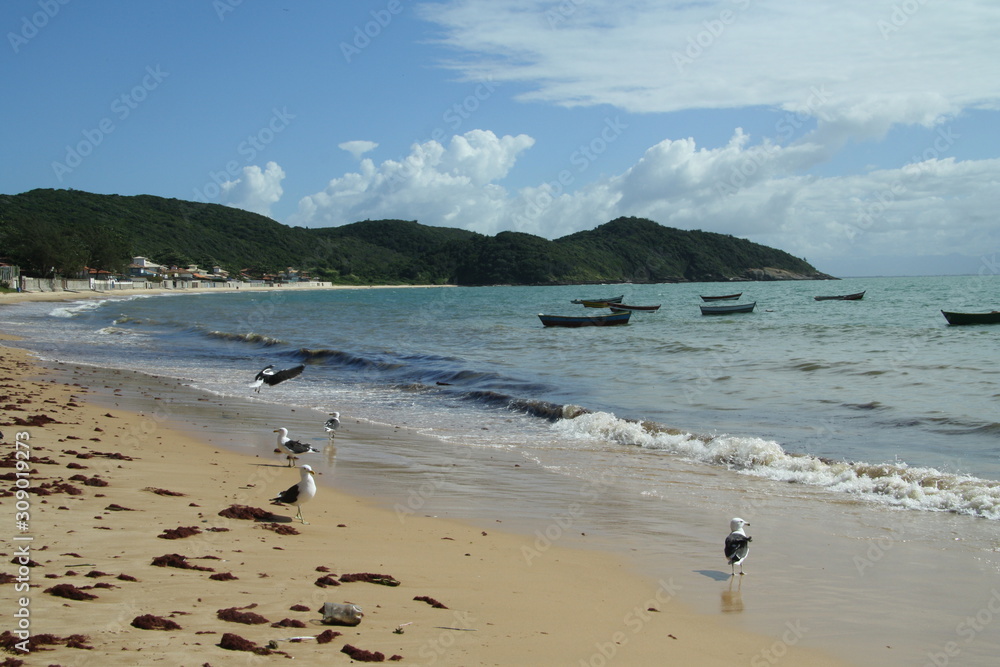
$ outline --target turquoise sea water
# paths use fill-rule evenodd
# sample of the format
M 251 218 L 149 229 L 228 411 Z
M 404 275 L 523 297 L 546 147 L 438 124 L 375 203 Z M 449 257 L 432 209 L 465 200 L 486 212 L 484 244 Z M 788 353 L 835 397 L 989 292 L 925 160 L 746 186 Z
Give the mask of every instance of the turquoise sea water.
M 471 446 L 519 449 L 529 456 L 546 451 L 641 449 L 768 478 L 819 486 L 892 506 L 951 511 L 1000 520 L 1000 371 L 996 366 L 999 326 L 949 327 L 939 310 L 983 310 L 1000 302 L 1000 279 L 993 277 L 877 278 L 822 282 L 349 290 L 185 295 L 71 304 L 29 304 L 12 309 L 5 328 L 28 338 L 25 345 L 54 358 L 127 368 L 193 380 L 196 386 L 221 394 L 246 394 L 246 382 L 264 365 L 308 364 L 302 377 L 265 393 L 266 399 L 345 414 L 382 423 L 403 424 Z M 575 314 L 589 310 L 570 303 L 573 298 L 610 296 L 624 292 L 628 303 L 663 305 L 657 313 L 636 313 L 625 327 L 565 329 L 542 328 L 536 313 Z M 700 295 L 738 292 L 758 306 L 753 314 L 710 317 L 699 315 Z M 863 301 L 814 301 L 813 295 L 848 293 L 867 290 Z M 582 453 L 572 464 L 584 471 L 588 467 Z
M 965 620 L 990 613 L 991 594 L 1000 595 L 1000 371 L 997 366 L 1000 326 L 949 327 L 939 310 L 983 311 L 1000 306 L 1000 278 L 971 276 L 759 283 L 341 290 L 186 294 L 65 303 L 26 303 L 0 309 L 0 331 L 25 337 L 19 344 L 47 359 L 131 370 L 181 380 L 227 404 L 238 397 L 296 408 L 293 437 L 323 446 L 326 411 L 343 412 L 346 431 L 357 420 L 413 428 L 441 446 L 429 450 L 405 440 L 337 447 L 337 480 L 366 487 L 406 511 L 490 517 L 527 524 L 526 558 L 544 557 L 547 544 L 594 534 L 641 559 L 651 574 L 670 577 L 699 611 L 720 611 L 734 623 L 778 636 L 791 621 L 811 628 L 805 642 L 843 653 L 860 664 L 931 664 L 943 654 L 951 665 L 991 664 L 1000 646 L 1000 621 L 970 635 Z M 573 329 L 542 328 L 537 313 L 577 314 L 585 311 L 570 300 L 621 294 L 634 304 L 663 304 L 657 313 L 636 313 L 628 326 Z M 755 539 L 746 579 L 734 593 L 720 543 L 734 515 L 748 519 Z M 699 295 L 738 292 L 758 306 L 751 315 L 701 316 Z M 289 366 L 306 363 L 302 376 L 254 395 L 248 384 L 263 365 Z M 256 453 L 269 452 L 274 443 L 269 423 L 246 442 Z M 862 301 L 815 301 L 812 296 L 867 291 Z M 673 569 L 662 572 L 656 554 L 669 554 Z M 944 650 L 957 640 L 961 658 Z

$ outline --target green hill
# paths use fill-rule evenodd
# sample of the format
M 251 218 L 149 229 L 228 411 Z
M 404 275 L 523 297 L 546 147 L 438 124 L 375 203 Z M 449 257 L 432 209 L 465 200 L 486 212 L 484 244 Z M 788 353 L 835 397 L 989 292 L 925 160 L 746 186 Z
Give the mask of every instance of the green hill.
M 266 217 L 227 206 L 148 196 L 99 195 L 80 191 L 39 189 L 17 195 L 0 195 L 0 256 L 19 264 L 28 275 L 41 275 L 55 267 L 64 276 L 87 266 L 121 272 L 133 256 L 142 255 L 162 264 L 220 266 L 232 272 L 247 269 L 260 274 L 295 267 L 320 278 L 345 283 L 420 284 L 554 284 L 600 282 L 654 282 L 786 278 L 816 279 L 830 277 L 785 252 L 726 235 L 668 228 L 646 219 L 623 218 L 552 241 L 525 233 L 503 232 L 491 237 L 467 231 L 398 220 L 363 221 L 337 227 L 315 228 L 289 227 Z

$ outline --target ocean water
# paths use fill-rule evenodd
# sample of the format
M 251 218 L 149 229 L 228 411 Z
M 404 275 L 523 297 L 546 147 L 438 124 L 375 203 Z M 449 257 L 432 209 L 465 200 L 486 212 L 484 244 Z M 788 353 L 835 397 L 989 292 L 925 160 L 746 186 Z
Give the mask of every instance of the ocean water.
M 471 517 L 502 506 L 504 516 L 529 515 L 529 559 L 566 535 L 595 531 L 657 572 L 656 555 L 668 553 L 690 566 L 680 581 L 700 611 L 743 612 L 735 623 L 780 636 L 786 623 L 806 619 L 813 644 L 847 652 L 860 664 L 959 664 L 989 664 L 1000 648 L 1000 622 L 994 624 L 991 591 L 1000 601 L 1000 326 L 949 327 L 939 310 L 979 311 L 998 308 L 1000 277 L 992 276 L 846 279 L 842 281 L 597 286 L 363 289 L 182 294 L 66 303 L 26 303 L 1 309 L 0 331 L 25 338 L 17 343 L 48 359 L 175 378 L 224 402 L 236 398 L 295 408 L 302 417 L 291 436 L 321 445 L 325 412 L 341 411 L 347 424 L 357 420 L 414 429 L 440 445 L 434 452 L 395 444 L 337 453 L 353 463 L 359 485 L 371 484 L 370 470 L 395 471 L 396 506 L 422 512 L 465 507 Z M 729 572 L 718 552 L 731 515 L 748 518 L 756 542 L 750 563 L 769 572 L 767 595 L 728 590 L 704 596 L 706 586 L 727 586 Z M 536 314 L 577 314 L 585 311 L 570 300 L 617 295 L 634 304 L 663 304 L 658 313 L 635 313 L 627 327 L 543 328 Z M 758 305 L 752 314 L 702 317 L 699 296 L 737 292 Z M 300 377 L 255 395 L 247 385 L 264 365 L 286 366 L 307 365 Z M 816 301 L 813 296 L 864 291 L 863 301 Z M 982 631 L 960 625 L 978 613 Z
M 403 426 L 475 447 L 514 449 L 536 460 L 569 458 L 578 475 L 589 477 L 584 451 L 633 448 L 764 478 L 820 487 L 874 503 L 1000 519 L 1000 371 L 996 344 L 1000 326 L 949 327 L 939 310 L 982 310 L 997 305 L 1000 277 L 855 278 L 837 282 L 630 285 L 599 287 L 517 287 L 258 292 L 169 296 L 59 304 L 29 304 L 5 310 L 4 329 L 28 339 L 22 344 L 48 357 L 183 378 L 199 388 L 223 395 L 246 395 L 248 382 L 263 365 L 308 365 L 302 377 L 264 393 L 265 399 Z M 585 311 L 570 300 L 611 295 L 624 292 L 627 303 L 663 305 L 657 313 L 636 313 L 625 327 L 566 329 L 542 327 L 536 313 L 573 314 Z M 751 315 L 701 316 L 699 295 L 738 292 L 758 306 Z M 813 295 L 868 290 L 863 301 L 813 301 Z

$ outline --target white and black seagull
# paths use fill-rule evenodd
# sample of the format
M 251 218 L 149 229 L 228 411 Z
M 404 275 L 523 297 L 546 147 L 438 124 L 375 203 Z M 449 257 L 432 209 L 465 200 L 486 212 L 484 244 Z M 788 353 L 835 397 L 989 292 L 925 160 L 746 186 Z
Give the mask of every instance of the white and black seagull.
M 293 466 L 293 460 L 297 458 L 297 455 L 308 453 L 318 453 L 321 451 L 308 444 L 304 443 L 288 438 L 288 430 L 282 427 L 273 431 L 278 434 L 278 446 L 288 453 L 287 458 L 289 467 Z
M 300 467 L 301 481 L 282 492 L 276 497 L 271 499 L 272 503 L 283 504 L 296 505 L 298 509 L 296 517 L 304 524 L 309 523 L 304 521 L 301 511 L 301 505 L 309 501 L 315 496 L 317 489 L 315 481 L 313 477 L 315 473 L 309 465 L 304 465 Z
M 731 532 L 725 539 L 724 553 L 729 563 L 732 567 L 732 576 L 735 576 L 735 566 L 740 565 L 740 575 L 744 574 L 742 563 L 746 559 L 749 549 L 749 544 L 752 540 L 752 537 L 746 535 L 744 531 L 744 526 L 749 526 L 749 523 L 740 518 L 733 518 L 730 523 Z
M 273 365 L 269 365 L 262 369 L 255 377 L 254 382 L 249 385 L 257 392 L 259 392 L 262 385 L 274 386 L 286 380 L 296 377 L 302 373 L 306 366 L 300 364 L 294 367 L 275 371 Z
M 329 434 L 332 439 L 335 435 L 334 431 L 338 430 L 341 424 L 339 412 L 330 412 L 330 418 L 325 422 L 324 427 Z

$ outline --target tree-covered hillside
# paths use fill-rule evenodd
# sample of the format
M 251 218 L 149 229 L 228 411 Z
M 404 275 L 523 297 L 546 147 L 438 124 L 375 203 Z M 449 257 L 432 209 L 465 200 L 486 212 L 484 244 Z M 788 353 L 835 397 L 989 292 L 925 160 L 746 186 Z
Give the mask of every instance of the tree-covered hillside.
M 132 256 L 144 256 L 162 264 L 220 266 L 233 273 L 246 269 L 262 274 L 293 267 L 323 279 L 346 283 L 424 284 L 553 284 L 599 282 L 660 282 L 690 280 L 729 280 L 761 275 L 760 270 L 776 269 L 803 278 L 827 278 L 806 262 L 785 252 L 726 235 L 673 229 L 641 218 L 620 218 L 589 231 L 579 232 L 553 241 L 524 233 L 503 232 L 491 237 L 464 230 L 424 225 L 414 221 L 391 220 L 363 221 L 336 227 L 309 229 L 284 225 L 264 216 L 225 206 L 149 196 L 102 195 L 70 190 L 35 190 L 18 195 L 0 195 L 0 255 L 20 265 L 27 274 L 41 275 L 53 268 L 67 276 L 86 266 L 122 272 Z

